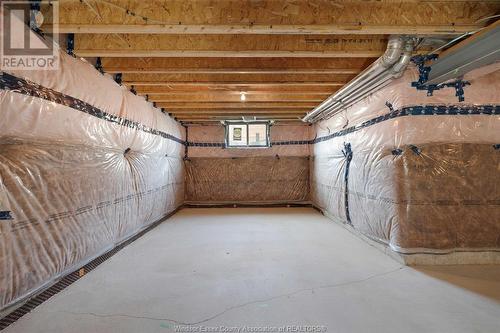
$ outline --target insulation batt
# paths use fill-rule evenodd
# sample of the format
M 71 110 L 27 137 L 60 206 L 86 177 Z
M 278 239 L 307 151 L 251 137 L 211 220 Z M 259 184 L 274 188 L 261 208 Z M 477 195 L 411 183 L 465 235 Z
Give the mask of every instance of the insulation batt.
M 0 90 L 0 210 L 4 216 L 0 221 L 0 310 L 35 292 L 58 277 L 86 263 L 176 209 L 184 200 L 184 165 L 182 158 L 184 151 L 184 128 L 140 97 L 134 95 L 114 82 L 111 77 L 99 73 L 90 64 L 60 52 L 61 62 L 59 71 L 19 71 L 8 73 L 27 81 L 17 80 L 24 88 L 11 90 L 7 88 Z M 103 116 L 99 117 L 50 99 L 60 93 L 65 94 L 64 99 L 78 98 L 78 104 L 99 109 Z M 28 89 L 35 89 L 43 97 L 27 95 Z M 178 139 L 177 141 L 158 134 L 152 130 L 160 131 Z M 128 120 L 127 125 L 110 119 Z
M 199 204 L 216 203 L 256 203 L 309 202 L 309 146 L 307 142 L 309 138 L 309 127 L 303 123 L 298 125 L 272 125 L 270 131 L 271 148 L 223 148 L 225 134 L 223 125 L 193 125 L 188 127 L 188 137 L 190 144 L 207 142 L 219 144 L 215 147 L 197 146 L 190 146 L 188 150 L 188 158 L 186 162 L 186 202 Z
M 424 91 L 418 91 L 409 84 L 418 78 L 416 68 L 409 68 L 403 77 L 339 114 L 314 126 L 312 136 L 320 138 L 331 135 L 331 139 L 317 142 L 311 146 L 311 196 L 314 203 L 336 220 L 348 224 L 366 236 L 390 246 L 393 250 L 404 253 L 444 253 L 454 251 L 500 250 L 500 151 L 497 146 L 500 142 L 500 113 L 481 113 L 482 107 L 495 109 L 500 102 L 500 65 L 496 64 L 471 72 L 464 78 L 472 83 L 465 88 L 465 102 L 459 103 L 452 88 L 435 91 L 434 96 L 429 98 Z M 410 113 L 425 108 L 432 113 L 395 117 L 363 126 L 362 123 L 392 112 L 385 103 L 390 103 L 394 111 L 405 110 Z M 460 114 L 431 114 L 440 108 L 455 108 Z M 350 145 L 353 157 L 348 164 L 345 152 L 346 144 Z M 356 130 L 336 136 L 332 134 L 357 125 Z

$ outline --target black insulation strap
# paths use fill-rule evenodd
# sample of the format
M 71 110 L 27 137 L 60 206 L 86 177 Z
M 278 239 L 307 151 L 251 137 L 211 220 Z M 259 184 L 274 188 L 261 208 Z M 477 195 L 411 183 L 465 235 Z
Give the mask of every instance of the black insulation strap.
M 0 211 L 0 220 L 12 220 L 13 218 L 10 211 Z
M 189 148 L 188 139 L 188 126 L 183 125 L 185 129 L 185 140 L 186 144 L 183 146 L 185 146 L 184 149 L 184 159 L 188 159 L 188 146 Z
M 344 148 L 342 151 L 346 160 L 345 172 L 344 176 L 345 188 L 344 194 L 345 192 L 345 211 L 347 222 L 348 224 L 352 226 L 349 209 L 349 188 L 348 184 L 349 174 L 350 165 L 352 160 L 353 154 L 352 150 L 351 145 L 350 143 L 344 143 Z
M 81 100 L 54 90 L 14 76 L 3 72 L 0 76 L 0 89 L 7 90 L 22 94 L 39 98 L 72 108 L 103 120 L 134 129 L 154 135 L 160 136 L 166 139 L 185 145 L 185 141 L 170 134 L 144 125 L 138 122 L 134 121 L 111 114 L 101 110 Z
M 225 147 L 225 144 L 221 142 L 188 142 L 187 145 L 191 147 Z
M 276 141 L 270 143 L 273 145 L 306 145 L 311 143 L 311 140 L 293 140 L 291 141 Z
M 391 119 L 409 116 L 462 116 L 485 115 L 500 115 L 500 105 L 477 105 L 473 106 L 441 105 L 425 105 L 421 106 L 413 106 L 405 107 L 371 119 L 360 124 L 333 133 L 326 136 L 314 139 L 309 143 L 314 144 L 330 140 L 334 138 L 343 136 Z
M 74 56 L 74 54 L 75 38 L 74 33 L 68 33 L 67 36 L 67 53 L 70 55 Z

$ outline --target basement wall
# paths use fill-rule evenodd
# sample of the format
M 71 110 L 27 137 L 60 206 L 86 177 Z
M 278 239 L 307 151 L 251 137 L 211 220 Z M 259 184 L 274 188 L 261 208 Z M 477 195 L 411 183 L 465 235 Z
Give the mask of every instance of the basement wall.
M 317 123 L 311 128 L 314 139 L 311 146 L 311 197 L 314 203 L 333 219 L 349 226 L 370 239 L 389 246 L 392 250 L 403 254 L 424 253 L 447 253 L 455 251 L 500 251 L 500 141 L 500 66 L 496 64 L 474 71 L 465 77 L 472 85 L 465 88 L 465 102 L 459 103 L 452 87 L 435 92 L 433 97 L 426 96 L 426 92 L 411 87 L 410 83 L 419 79 L 415 67 L 408 70 L 404 76 L 383 89 L 328 120 Z
M 0 80 L 0 310 L 30 295 L 60 276 L 82 265 L 174 211 L 184 200 L 184 128 L 140 97 L 136 96 L 114 82 L 109 76 L 101 74 L 89 64 L 60 52 L 61 62 L 59 71 L 19 71 L 1 74 Z
M 194 204 L 245 203 L 259 203 L 304 202 L 309 200 L 309 126 L 300 123 L 296 125 L 289 124 L 275 125 L 270 127 L 271 148 L 224 148 L 224 128 L 221 124 L 203 125 L 188 125 L 187 130 L 189 144 L 186 161 L 186 202 Z

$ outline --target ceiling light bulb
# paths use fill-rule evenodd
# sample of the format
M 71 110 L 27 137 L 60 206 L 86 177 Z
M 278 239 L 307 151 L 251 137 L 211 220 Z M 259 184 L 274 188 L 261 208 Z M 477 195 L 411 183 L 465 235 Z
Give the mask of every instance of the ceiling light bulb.
M 245 93 L 241 92 L 243 93 L 240 93 L 240 97 L 241 101 L 245 101 L 246 100 L 246 96 Z

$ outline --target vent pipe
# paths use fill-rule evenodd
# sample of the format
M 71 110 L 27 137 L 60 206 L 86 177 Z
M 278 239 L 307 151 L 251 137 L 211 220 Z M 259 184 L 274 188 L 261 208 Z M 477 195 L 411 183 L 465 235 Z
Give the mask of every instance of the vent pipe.
M 392 78 L 401 77 L 411 58 L 414 46 L 414 39 L 410 37 L 400 37 L 398 36 L 389 38 L 387 48 L 383 55 L 351 81 L 338 91 L 323 102 L 317 107 L 307 114 L 302 120 L 306 122 L 315 122 L 330 117 L 344 109 L 354 104 L 363 98 L 389 84 Z

